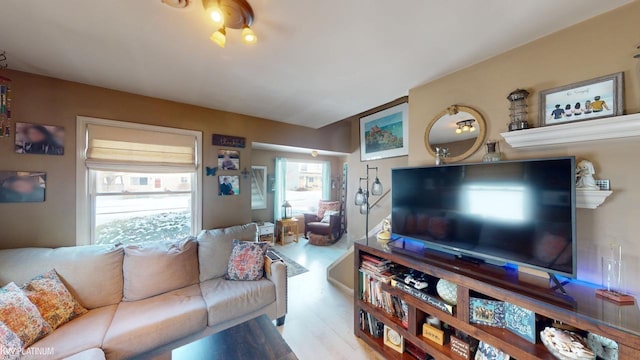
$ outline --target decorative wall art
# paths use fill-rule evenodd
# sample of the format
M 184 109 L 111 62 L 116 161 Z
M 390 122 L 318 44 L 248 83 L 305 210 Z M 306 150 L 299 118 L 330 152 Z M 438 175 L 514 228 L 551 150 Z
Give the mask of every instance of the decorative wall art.
M 63 127 L 57 126 L 18 122 L 16 123 L 15 148 L 15 152 L 23 154 L 58 155 L 64 155 L 64 142 L 65 132 Z
M 241 194 L 240 193 L 240 180 L 239 176 L 235 175 L 225 175 L 218 177 L 219 183 L 219 196 L 237 195 Z
M 408 155 L 408 103 L 405 102 L 364 117 L 360 118 L 360 139 L 361 161 L 366 161 L 394 157 L 404 156 Z
M 212 134 L 212 145 L 217 146 L 221 146 L 237 148 L 246 148 L 246 138 L 242 137 L 232 136 L 217 134 Z
M 235 150 L 229 150 L 221 149 L 217 151 L 218 157 L 218 168 L 221 170 L 240 170 L 240 155 L 239 151 Z
M 45 202 L 46 177 L 46 173 L 42 172 L 16 171 L 0 171 L 0 203 Z
M 617 73 L 547 90 L 540 92 L 540 107 L 539 112 L 540 126 L 544 126 L 623 115 L 624 111 L 624 95 L 623 72 Z

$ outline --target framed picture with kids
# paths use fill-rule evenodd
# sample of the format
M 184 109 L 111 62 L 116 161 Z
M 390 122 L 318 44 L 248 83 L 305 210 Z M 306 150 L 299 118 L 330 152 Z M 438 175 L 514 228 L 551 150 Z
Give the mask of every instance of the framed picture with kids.
M 623 100 L 624 102 L 623 72 L 613 74 L 552 89 L 545 90 L 540 93 L 540 126 L 546 126 L 623 115 L 624 111 Z

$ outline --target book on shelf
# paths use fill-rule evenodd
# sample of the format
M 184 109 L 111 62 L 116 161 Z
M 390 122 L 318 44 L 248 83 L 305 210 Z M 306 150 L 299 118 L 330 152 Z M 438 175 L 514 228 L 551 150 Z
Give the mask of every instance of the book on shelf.
M 388 314 L 401 320 L 404 326 L 408 328 L 408 306 L 402 299 L 382 289 L 382 281 L 377 277 L 371 274 L 367 271 L 361 269 L 360 274 L 360 287 L 361 291 L 360 298 L 364 301 L 374 306 L 383 310 Z
M 384 323 L 378 320 L 370 314 L 360 309 L 360 326 L 361 330 L 368 333 L 375 338 L 381 338 L 384 333 Z
M 453 306 L 445 302 L 436 296 L 428 294 L 402 282 L 395 280 L 391 280 L 391 286 L 395 287 L 401 290 L 438 309 L 451 315 L 453 315 Z

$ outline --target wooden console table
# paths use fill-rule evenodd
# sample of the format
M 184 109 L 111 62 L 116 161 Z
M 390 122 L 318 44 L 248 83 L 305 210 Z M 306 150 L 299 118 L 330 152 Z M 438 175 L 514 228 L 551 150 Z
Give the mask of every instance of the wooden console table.
M 354 333 L 388 359 L 414 359 L 411 355 L 398 353 L 385 345 L 383 339 L 375 337 L 361 327 L 361 313 L 368 314 L 396 332 L 409 342 L 438 360 L 456 358 L 449 343 L 440 345 L 422 336 L 422 327 L 428 316 L 437 317 L 441 321 L 520 360 L 554 359 L 554 357 L 539 340 L 532 343 L 505 329 L 471 323 L 469 306 L 471 297 L 487 298 L 510 303 L 531 311 L 544 321 L 556 320 L 580 330 L 597 334 L 616 341 L 619 348 L 619 359 L 637 359 L 640 352 L 640 311 L 637 305 L 621 306 L 595 296 L 596 287 L 575 281 L 564 286 L 570 298 L 558 295 L 550 290 L 547 283 L 530 275 L 522 274 L 489 264 L 474 264 L 459 260 L 453 256 L 422 248 L 417 250 L 414 243 L 408 251 L 408 243 L 400 242 L 393 251 L 377 242 L 375 238 L 370 238 L 367 243 L 355 243 Z M 371 256 L 422 272 L 432 280 L 445 279 L 457 285 L 457 304 L 451 312 L 445 311 L 388 283 L 381 283 L 381 290 L 391 296 L 395 296 L 407 304 L 408 323 L 403 324 L 401 320 L 391 315 L 387 311 L 368 302 L 363 295 L 363 278 L 359 270 L 364 256 Z M 430 294 L 437 297 L 433 289 Z M 536 333 L 544 329 L 537 328 Z
M 283 219 L 277 220 L 277 226 L 279 234 L 280 244 L 284 246 L 285 240 L 285 236 L 289 233 L 293 233 L 294 237 L 293 241 L 297 243 L 299 239 L 298 239 L 300 234 L 299 229 L 299 223 L 298 219 L 294 218 L 290 218 L 288 219 Z

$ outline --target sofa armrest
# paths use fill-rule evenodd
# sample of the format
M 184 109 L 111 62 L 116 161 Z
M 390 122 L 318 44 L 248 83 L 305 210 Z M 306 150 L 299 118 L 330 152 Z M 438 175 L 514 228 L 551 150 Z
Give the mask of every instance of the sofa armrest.
M 275 284 L 276 290 L 276 310 L 277 314 L 276 317 L 280 318 L 286 315 L 287 311 L 287 298 L 288 292 L 287 285 L 288 287 L 287 278 L 287 265 L 281 261 L 280 261 L 270 263 L 270 271 L 267 272 L 267 278 Z

